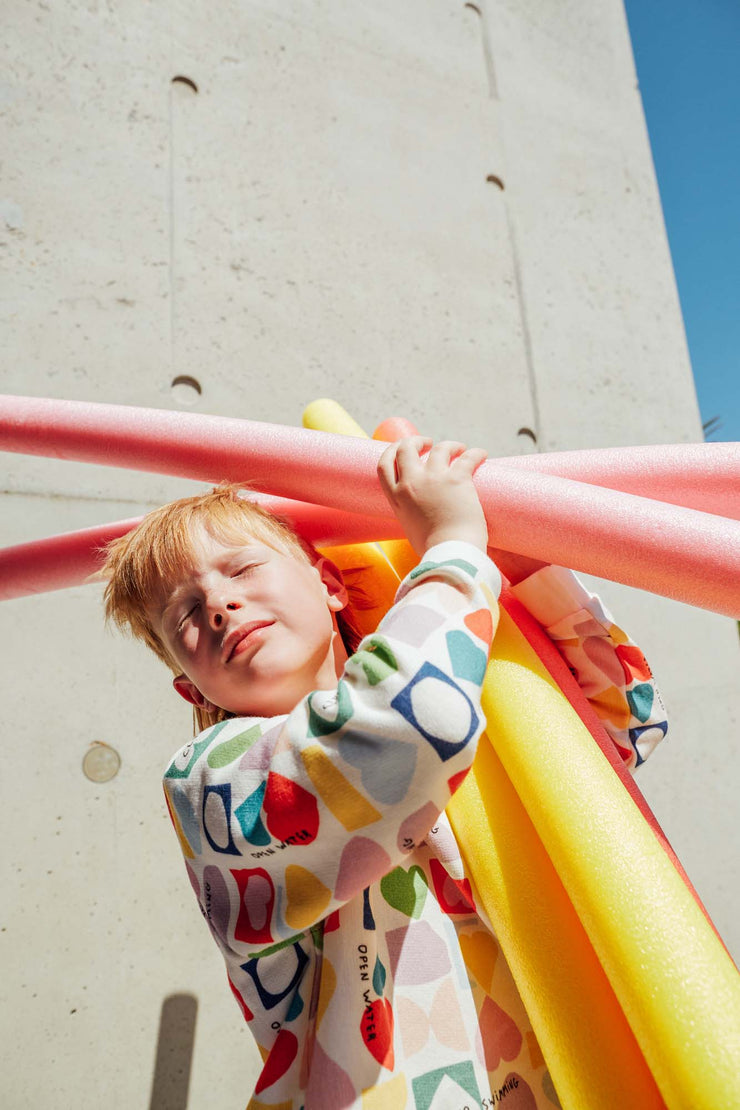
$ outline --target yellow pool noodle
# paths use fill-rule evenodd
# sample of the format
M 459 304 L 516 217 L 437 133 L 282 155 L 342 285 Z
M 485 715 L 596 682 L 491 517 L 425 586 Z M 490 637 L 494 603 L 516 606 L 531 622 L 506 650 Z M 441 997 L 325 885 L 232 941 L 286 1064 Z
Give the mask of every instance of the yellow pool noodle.
M 304 409 L 302 418 L 303 426 L 314 430 L 331 432 L 361 438 L 368 438 L 367 433 L 339 403 L 331 399 L 322 398 L 310 402 Z
M 588 732 L 521 633 L 502 613 L 492 661 L 484 684 L 483 709 L 489 724 L 491 741 L 548 854 L 589 937 L 670 1110 L 737 1110 L 740 1106 L 740 977 L 697 903 Z M 481 784 L 484 802 L 497 784 L 492 779 Z M 590 1029 L 581 1029 L 583 1050 L 589 1053 Z M 608 1041 L 597 1047 L 607 1058 L 612 1048 Z M 590 1110 L 597 1102 L 572 1102 Z M 609 1105 L 643 1105 L 627 1100 Z
M 322 398 L 312 402 L 303 410 L 303 425 L 308 428 L 362 438 L 369 438 L 368 434 L 340 404 L 332 399 Z M 375 544 L 359 545 L 367 548 L 374 547 L 381 550 L 396 573 L 398 584 L 418 562 L 418 557 L 407 540 L 387 540 Z
M 609 982 L 567 894 L 525 810 L 488 739 L 483 736 L 471 772 L 448 805 L 447 812 L 456 835 L 479 903 L 485 908 L 519 990 L 564 1110 L 611 1110 L 618 1107 L 660 1110 L 666 1106 Z

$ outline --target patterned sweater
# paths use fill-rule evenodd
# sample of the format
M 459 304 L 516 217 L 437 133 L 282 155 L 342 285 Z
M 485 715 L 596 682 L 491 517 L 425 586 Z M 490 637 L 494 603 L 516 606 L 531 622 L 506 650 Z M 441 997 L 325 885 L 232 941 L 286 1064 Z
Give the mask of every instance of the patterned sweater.
M 484 722 L 480 707 L 480 688 L 495 627 L 500 575 L 490 559 L 469 544 L 450 542 L 433 547 L 400 586 L 394 606 L 347 663 L 336 690 L 314 691 L 286 717 L 230 719 L 208 729 L 177 753 L 164 776 L 166 798 L 200 908 L 225 959 L 231 988 L 265 1063 L 248 1110 L 453 1110 L 499 1104 L 551 1110 L 559 1102 L 510 971 L 482 912 L 476 906 L 444 808 L 472 763 Z M 569 570 L 548 566 L 513 590 L 553 638 L 631 768 L 642 761 L 666 732 L 664 709 L 643 656 Z

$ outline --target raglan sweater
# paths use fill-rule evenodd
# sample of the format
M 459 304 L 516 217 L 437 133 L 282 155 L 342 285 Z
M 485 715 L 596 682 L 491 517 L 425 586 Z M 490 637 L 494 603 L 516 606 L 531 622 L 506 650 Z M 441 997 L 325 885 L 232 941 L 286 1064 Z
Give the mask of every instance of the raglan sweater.
M 487 556 L 467 543 L 447 542 L 431 548 L 399 587 L 394 606 L 348 661 L 335 689 L 313 691 L 285 717 L 228 719 L 206 730 L 177 753 L 164 775 L 165 793 L 195 896 L 225 961 L 230 987 L 265 1061 L 248 1110 L 459 1110 L 503 1104 L 546 1110 L 560 1104 L 509 968 L 483 911 L 476 905 L 444 807 L 470 768 L 485 723 L 479 700 L 496 621 L 501 575 Z M 546 566 L 513 590 L 553 639 L 631 770 L 643 761 L 666 732 L 664 708 L 643 655 L 570 571 Z

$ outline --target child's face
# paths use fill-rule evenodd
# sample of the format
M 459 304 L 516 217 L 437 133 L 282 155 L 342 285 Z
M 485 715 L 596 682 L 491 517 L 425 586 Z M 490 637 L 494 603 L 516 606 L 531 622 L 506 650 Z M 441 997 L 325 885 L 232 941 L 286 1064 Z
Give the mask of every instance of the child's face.
M 329 562 L 314 567 L 252 538 L 238 546 L 228 546 L 202 529 L 194 547 L 193 565 L 185 569 L 178 586 L 167 592 L 151 615 L 155 629 L 184 673 L 173 682 L 180 695 L 205 709 L 221 708 L 237 715 L 271 716 L 289 712 L 305 694 L 316 688 L 336 688 L 337 678 L 334 612 L 343 608 L 347 597 Z

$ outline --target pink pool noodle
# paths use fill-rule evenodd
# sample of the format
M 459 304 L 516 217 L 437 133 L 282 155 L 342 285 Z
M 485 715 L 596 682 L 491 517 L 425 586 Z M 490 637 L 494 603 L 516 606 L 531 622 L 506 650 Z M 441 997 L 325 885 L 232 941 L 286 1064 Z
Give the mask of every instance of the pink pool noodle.
M 735 519 L 740 519 L 740 442 L 622 447 L 560 452 L 501 459 L 502 463 L 524 469 L 551 474 L 618 490 Z
M 100 567 L 101 559 L 96 550 L 134 528 L 141 518 L 132 518 L 111 523 L 61 534 L 0 550 L 0 600 L 6 600 L 82 584 Z
M 83 584 L 101 567 L 103 559 L 102 550 L 107 544 L 135 527 L 142 518 L 138 517 L 74 531 L 0 549 L 0 600 L 7 600 Z M 316 546 L 328 546 L 397 538 L 403 534 L 397 521 L 342 512 L 289 499 L 257 495 L 249 498 L 270 511 L 286 518 L 300 536 Z
M 67 401 L 6 397 L 0 399 L 0 449 L 212 480 L 249 478 L 255 485 L 277 494 L 355 512 L 389 516 L 374 470 L 383 445 L 376 442 L 295 428 L 196 414 Z M 558 477 L 509 463 L 489 461 L 480 468 L 475 479 L 486 513 L 492 545 L 609 578 L 730 615 L 740 614 L 740 525 L 732 520 Z
M 306 430 L 197 414 L 82 402 L 0 395 L 0 449 L 24 453 L 83 459 L 75 427 L 86 436 L 89 462 L 102 462 L 94 447 L 96 438 L 100 448 L 111 447 L 111 458 L 101 460 L 104 464 L 165 473 L 186 474 L 193 477 L 192 469 L 202 449 L 216 453 L 218 447 L 210 438 L 221 426 L 226 457 L 231 461 L 234 448 L 251 426 L 282 433 L 284 442 L 289 442 L 292 434 L 304 435 Z M 496 462 L 515 469 L 533 470 L 636 494 L 740 520 L 740 443 L 707 443 L 609 448 L 503 457 Z M 155 448 L 152 459 L 136 462 L 115 460 L 115 445 L 105 442 L 109 432 L 136 433 L 137 420 L 148 416 L 171 432 L 181 423 L 188 431 L 188 442 L 181 445 L 184 451 L 171 453 L 166 443 L 158 453 L 149 433 L 142 428 L 142 453 L 146 443 Z M 392 417 L 378 426 L 373 438 L 391 439 L 399 433 L 414 434 L 414 426 L 403 417 Z M 43 440 L 46 434 L 57 437 L 60 446 L 44 449 Z M 76 445 L 75 456 L 63 454 L 65 440 Z M 213 468 L 203 460 L 205 480 L 214 480 Z M 18 440 L 18 433 L 28 435 L 28 447 Z M 193 435 L 198 424 L 202 424 L 203 436 Z M 307 433 L 323 437 L 330 433 Z
M 534 454 L 500 458 L 496 460 L 503 465 L 550 474 L 639 495 L 740 520 L 740 444 L 736 443 L 688 444 L 621 447 Z M 375 440 L 391 440 L 418 433 L 415 427 L 403 417 L 391 417 L 381 423 L 372 435 Z

